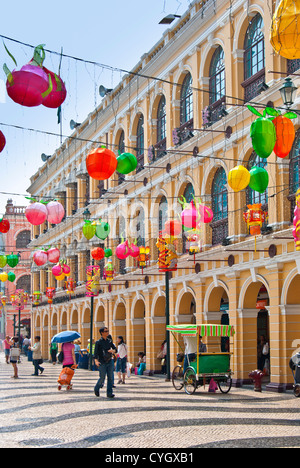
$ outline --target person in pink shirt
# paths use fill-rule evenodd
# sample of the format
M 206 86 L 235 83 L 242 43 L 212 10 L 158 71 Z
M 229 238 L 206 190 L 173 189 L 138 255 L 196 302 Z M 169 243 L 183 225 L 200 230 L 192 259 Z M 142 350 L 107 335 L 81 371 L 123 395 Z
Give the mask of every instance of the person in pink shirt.
M 9 364 L 10 349 L 11 347 L 10 342 L 10 338 L 11 337 L 7 336 L 6 337 L 3 343 L 4 343 L 4 348 L 6 363 Z
M 75 346 L 73 342 L 68 342 L 70 343 L 64 343 L 62 346 L 62 350 L 64 355 L 63 364 L 63 368 L 67 367 L 71 368 L 74 365 L 76 365 L 75 348 Z

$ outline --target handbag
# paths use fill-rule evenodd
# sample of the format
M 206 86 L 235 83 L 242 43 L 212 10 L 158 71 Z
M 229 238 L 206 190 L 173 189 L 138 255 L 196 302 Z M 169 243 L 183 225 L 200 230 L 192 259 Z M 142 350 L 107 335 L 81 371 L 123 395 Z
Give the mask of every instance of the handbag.
M 59 351 L 61 352 L 57 355 L 58 362 L 61 364 L 62 364 L 64 359 L 64 355 L 63 351 Z

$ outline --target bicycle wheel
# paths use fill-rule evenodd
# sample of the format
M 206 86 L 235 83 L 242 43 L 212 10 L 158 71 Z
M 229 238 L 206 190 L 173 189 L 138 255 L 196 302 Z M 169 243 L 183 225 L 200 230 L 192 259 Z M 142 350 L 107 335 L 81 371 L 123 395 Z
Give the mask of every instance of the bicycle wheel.
M 180 391 L 183 387 L 184 383 L 183 379 L 184 375 L 183 372 L 183 368 L 179 365 L 177 365 L 174 369 L 172 373 L 172 383 L 174 387 L 177 391 Z
M 193 368 L 189 367 L 186 371 L 184 375 L 184 386 L 185 392 L 189 395 L 191 395 L 195 393 L 197 386 L 197 381 L 195 372 Z
M 221 393 L 226 394 L 231 390 L 232 386 L 232 380 L 231 376 L 227 376 L 224 380 L 218 381 L 217 382 L 219 388 L 221 392 Z

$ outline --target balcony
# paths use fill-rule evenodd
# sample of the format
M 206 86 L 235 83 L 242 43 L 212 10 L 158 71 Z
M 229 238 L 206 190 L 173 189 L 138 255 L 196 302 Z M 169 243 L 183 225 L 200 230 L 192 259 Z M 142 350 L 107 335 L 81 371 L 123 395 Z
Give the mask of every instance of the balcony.
M 225 98 L 226 97 L 223 97 L 214 103 L 204 108 L 202 112 L 202 116 L 203 124 L 204 127 L 208 127 L 219 121 L 223 117 L 227 115 L 226 109 Z
M 265 68 L 264 68 L 257 73 L 246 80 L 241 84 L 244 89 L 244 98 L 247 103 L 256 97 L 261 93 L 261 86 L 262 84 L 265 80 Z
M 172 134 L 173 139 L 173 143 L 175 146 L 179 146 L 190 139 L 193 138 L 194 135 L 192 131 L 193 127 L 193 119 L 190 119 L 190 120 L 186 122 L 179 127 L 173 129 Z

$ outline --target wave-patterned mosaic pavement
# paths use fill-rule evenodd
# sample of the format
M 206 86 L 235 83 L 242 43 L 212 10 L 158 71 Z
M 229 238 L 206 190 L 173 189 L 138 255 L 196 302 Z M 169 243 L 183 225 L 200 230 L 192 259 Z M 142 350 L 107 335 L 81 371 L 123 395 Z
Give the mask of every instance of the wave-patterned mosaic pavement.
M 65 390 L 58 392 L 56 382 L 61 368 L 48 363 L 44 363 L 45 371 L 39 378 L 32 376 L 33 366 L 23 357 L 19 369 L 19 380 L 11 379 L 12 366 L 5 364 L 3 354 L 0 354 L 0 448 L 172 448 L 203 448 L 218 447 L 222 448 L 271 447 L 300 447 L 300 399 L 296 399 L 291 392 L 285 394 L 265 393 L 259 394 L 250 389 L 232 389 L 228 395 L 207 393 L 208 387 L 199 389 L 195 395 L 189 396 L 182 391 L 176 392 L 170 383 L 161 378 L 143 378 L 134 376 L 127 380 L 126 385 L 116 385 L 114 400 L 108 400 L 104 389 L 99 399 L 94 396 L 93 389 L 99 374 L 83 370 L 78 370 L 73 380 L 74 388 L 70 393 Z

